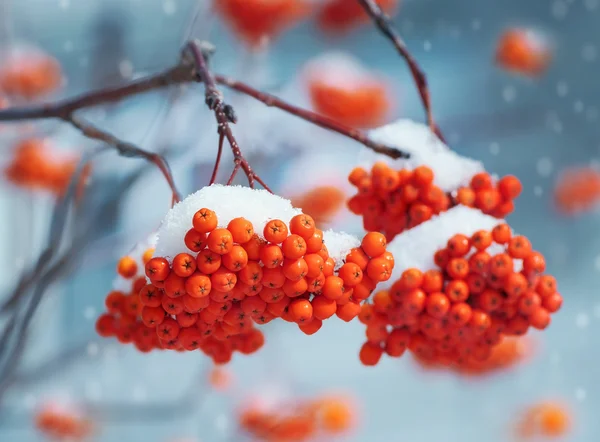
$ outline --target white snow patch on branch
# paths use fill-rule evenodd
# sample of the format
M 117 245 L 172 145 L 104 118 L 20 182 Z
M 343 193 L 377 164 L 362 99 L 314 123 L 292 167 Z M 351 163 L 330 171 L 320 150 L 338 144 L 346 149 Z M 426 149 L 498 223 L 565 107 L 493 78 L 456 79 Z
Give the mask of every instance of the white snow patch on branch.
M 383 161 L 398 169 L 402 168 L 413 169 L 422 165 L 430 167 L 435 175 L 434 183 L 446 192 L 450 192 L 468 184 L 474 174 L 485 171 L 483 164 L 476 160 L 461 156 L 454 152 L 435 135 L 431 131 L 428 126 L 406 119 L 400 119 L 393 123 L 370 131 L 368 136 L 375 141 L 398 148 L 411 154 L 411 158 L 405 159 L 392 160 L 388 157 L 365 150 L 361 154 L 361 162 L 366 166 L 378 161 Z

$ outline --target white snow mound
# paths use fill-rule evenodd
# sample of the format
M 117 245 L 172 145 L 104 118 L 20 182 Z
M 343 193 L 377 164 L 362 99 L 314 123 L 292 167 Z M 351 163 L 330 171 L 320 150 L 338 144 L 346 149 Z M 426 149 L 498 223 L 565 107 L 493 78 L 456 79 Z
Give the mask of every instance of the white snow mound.
M 370 131 L 368 135 L 373 140 L 391 146 L 396 147 L 411 154 L 411 158 L 393 160 L 388 157 L 365 149 L 361 154 L 361 161 L 367 166 L 379 161 L 383 161 L 398 169 L 402 168 L 413 169 L 424 164 L 431 168 L 435 175 L 434 183 L 446 192 L 450 192 L 468 184 L 474 174 L 485 171 L 483 164 L 476 160 L 461 156 L 454 152 L 435 135 L 431 131 L 428 126 L 408 119 L 400 119 L 395 122 Z
M 169 210 L 158 231 L 158 240 L 156 246 L 155 256 L 160 256 L 170 260 L 179 253 L 189 252 L 184 243 L 185 234 L 192 228 L 192 218 L 197 211 L 203 208 L 207 208 L 214 211 L 218 218 L 218 227 L 226 227 L 232 219 L 240 217 L 246 218 L 253 224 L 255 233 L 261 236 L 265 225 L 272 219 L 279 219 L 287 223 L 295 216 L 302 213 L 300 209 L 294 208 L 288 200 L 262 189 L 253 189 L 241 186 L 227 186 L 215 184 L 203 188 L 189 196 Z M 329 230 L 324 232 L 324 241 L 330 255 L 339 265 L 351 248 L 360 246 L 360 240 L 349 234 Z
M 417 268 L 423 272 L 429 270 L 437 268 L 434 262 L 434 254 L 440 249 L 446 247 L 447 241 L 456 234 L 462 234 L 469 236 L 480 230 L 491 230 L 496 226 L 506 221 L 482 213 L 478 210 L 464 206 L 457 206 L 421 224 L 398 235 L 387 246 L 387 250 L 393 254 L 395 260 L 395 264 L 392 276 L 387 282 L 381 284 L 377 287 L 384 288 L 389 287 L 398 280 L 403 272 L 410 268 Z M 502 252 L 503 248 L 497 245 L 493 245 L 488 249 L 488 253 L 493 254 Z

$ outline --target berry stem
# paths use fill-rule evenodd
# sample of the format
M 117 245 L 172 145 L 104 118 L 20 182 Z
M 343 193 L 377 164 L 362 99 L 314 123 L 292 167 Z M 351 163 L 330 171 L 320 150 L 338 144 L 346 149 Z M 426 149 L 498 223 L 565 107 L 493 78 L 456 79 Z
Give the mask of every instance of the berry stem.
M 231 148 L 234 158 L 234 168 L 228 184 L 231 184 L 237 172 L 237 170 L 241 168 L 247 176 L 249 186 L 253 188 L 256 181 L 260 183 L 265 189 L 272 193 L 270 189 L 255 173 L 248 162 L 243 155 L 237 141 L 234 136 L 229 123 L 234 123 L 238 120 L 232 107 L 224 102 L 223 97 L 216 85 L 215 79 L 209 68 L 206 59 L 207 55 L 205 50 L 206 44 L 195 40 L 190 42 L 186 45 L 186 49 L 191 55 L 193 60 L 194 68 L 200 80 L 204 83 L 205 91 L 205 101 L 210 110 L 214 112 L 217 122 L 219 135 L 226 138 Z M 218 170 L 218 161 L 215 166 Z
M 445 141 L 440 129 L 434 121 L 431 104 L 429 89 L 425 73 L 423 71 L 408 49 L 405 43 L 393 25 L 389 17 L 381 8 L 375 0 L 357 0 L 370 17 L 378 29 L 385 37 L 391 41 L 399 54 L 407 63 L 416 85 L 424 108 L 426 113 L 427 122 L 431 130 L 438 136 L 440 140 Z

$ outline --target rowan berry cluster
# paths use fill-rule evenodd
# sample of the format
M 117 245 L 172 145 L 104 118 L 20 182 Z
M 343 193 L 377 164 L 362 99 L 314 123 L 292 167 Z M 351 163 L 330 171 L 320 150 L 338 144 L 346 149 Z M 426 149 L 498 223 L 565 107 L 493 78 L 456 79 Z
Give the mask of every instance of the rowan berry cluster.
M 54 440 L 67 441 L 78 441 L 83 440 L 91 434 L 92 430 L 92 425 L 90 421 L 78 415 L 54 406 L 48 406 L 38 412 L 35 418 L 35 424 L 38 430 L 46 436 Z
M 56 152 L 42 139 L 25 139 L 17 144 L 14 151 L 14 157 L 4 171 L 6 178 L 16 185 L 32 189 L 37 189 L 49 191 L 57 195 L 62 195 L 66 191 L 77 166 L 78 159 L 70 156 L 62 159 L 57 158 Z M 80 185 L 85 184 L 85 180 L 90 173 L 91 169 L 88 165 L 83 172 Z
M 360 313 L 360 302 L 368 298 L 379 282 L 389 279 L 393 269 L 393 257 L 386 250 L 386 241 L 381 233 L 369 233 L 364 237 L 360 247 L 352 248 L 346 257 L 346 262 L 337 269 L 335 260 L 330 256 L 323 239 L 323 232 L 316 228 L 312 217 L 303 214 L 295 215 L 288 224 L 275 218 L 267 222 L 260 236 L 255 233 L 253 223 L 242 217 L 232 219 L 225 228 L 220 228 L 216 212 L 203 207 L 193 215 L 192 226 L 182 240 L 189 251 L 177 254 L 170 263 L 165 257 L 153 257 L 145 262 L 145 273 L 151 283 L 142 278 L 136 279 L 129 294 L 113 291 L 107 298 L 108 314 L 99 319 L 99 332 L 104 336 L 116 335 L 121 342 L 133 342 L 142 352 L 157 348 L 189 351 L 200 349 L 217 363 L 228 363 L 234 351 L 251 355 L 264 345 L 264 335 L 254 326 L 266 324 L 276 318 L 298 324 L 300 330 L 309 335 L 319 331 L 323 321 L 335 315 L 348 322 Z M 138 269 L 130 257 L 128 261 L 119 263 L 119 272 L 123 277 L 134 278 Z
M 472 359 L 482 361 L 489 358 L 493 349 L 506 336 L 523 336 L 530 327 L 542 330 L 550 324 L 550 315 L 561 308 L 562 298 L 557 289 L 555 277 L 544 275 L 545 261 L 541 254 L 533 250 L 530 241 L 524 236 L 513 236 L 508 224 L 499 224 L 490 231 L 482 230 L 476 232 L 470 237 L 458 234 L 449 239 L 446 247 L 436 252 L 434 259 L 437 268 L 423 272 L 415 268 L 406 269 L 389 290 L 379 292 L 374 295 L 372 304 L 364 304 L 358 319 L 366 325 L 367 342 L 360 349 L 360 359 L 366 365 L 376 365 L 384 352 L 393 357 L 399 357 L 408 349 L 420 359 L 444 365 L 465 365 Z
M 240 428 L 251 435 L 254 439 L 264 441 L 289 441 L 300 442 L 312 440 L 324 435 L 331 436 L 346 432 L 353 426 L 355 418 L 353 408 L 349 402 L 344 398 L 326 396 L 312 401 L 308 400 L 287 407 L 278 404 L 277 409 L 267 410 L 256 407 L 249 407 L 243 410 L 239 418 Z
M 355 168 L 349 175 L 349 182 L 359 190 L 348 202 L 348 207 L 355 214 L 362 216 L 364 229 L 371 231 L 379 231 L 385 234 L 389 242 L 397 235 L 424 222 L 456 205 L 462 205 L 479 209 L 484 213 L 500 218 L 504 217 L 514 210 L 513 200 L 518 197 L 522 189 L 520 181 L 515 176 L 506 176 L 494 183 L 492 177 L 485 172 L 474 174 L 468 186 L 462 187 L 451 193 L 446 193 L 439 187 L 434 184 L 434 172 L 428 166 L 419 166 L 412 170 L 404 169 L 396 170 L 383 162 L 377 162 L 372 167 L 370 172 L 360 167 Z

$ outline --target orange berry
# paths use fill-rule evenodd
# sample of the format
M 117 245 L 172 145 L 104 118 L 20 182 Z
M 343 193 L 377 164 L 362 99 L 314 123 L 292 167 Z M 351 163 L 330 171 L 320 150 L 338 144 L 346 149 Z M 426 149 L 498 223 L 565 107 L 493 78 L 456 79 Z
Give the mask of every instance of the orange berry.
M 185 280 L 185 290 L 188 295 L 194 298 L 200 298 L 205 297 L 209 295 L 212 287 L 210 278 L 204 274 L 196 272 Z
M 323 270 L 325 262 L 322 257 L 315 253 L 311 253 L 304 256 L 305 263 L 306 262 L 308 267 L 306 276 L 310 278 L 317 277 Z
M 228 270 L 224 268 L 220 268 L 210 276 L 212 290 L 224 293 L 228 293 L 232 291 L 235 286 L 237 282 L 237 277 L 235 273 Z
M 481 230 L 476 232 L 472 236 L 470 240 L 471 243 L 477 250 L 482 251 L 487 249 L 491 245 L 493 241 L 492 235 L 489 231 Z
M 552 276 L 548 275 L 544 275 L 539 278 L 536 287 L 536 291 L 543 297 L 551 295 L 557 291 L 557 286 L 556 279 Z
M 493 185 L 491 177 L 487 172 L 481 172 L 474 175 L 471 179 L 470 183 L 470 187 L 476 192 L 481 190 L 492 189 Z
M 500 224 L 493 228 L 492 232 L 492 236 L 494 241 L 499 244 L 505 244 L 509 242 L 512 236 L 511 228 L 506 223 Z
M 562 305 L 563 299 L 562 301 L 562 296 L 558 293 L 553 293 L 553 294 L 545 296 L 542 301 L 542 305 L 548 312 L 553 313 L 559 310 Z
M 186 293 L 185 284 L 186 280 L 172 272 L 167 278 L 164 282 L 164 290 L 166 295 L 173 298 L 177 297 L 182 296 Z
M 489 261 L 489 270 L 492 275 L 498 278 L 502 278 L 508 275 L 513 272 L 514 268 L 514 264 L 512 259 L 507 253 L 503 253 L 492 256 Z
M 145 306 L 153 307 L 157 307 L 161 305 L 161 299 L 162 295 L 157 288 L 152 285 L 153 284 L 148 284 L 143 287 L 139 292 L 140 302 Z
M 368 177 L 368 173 L 364 168 L 360 167 L 355 167 L 350 173 L 348 177 L 348 180 L 352 185 L 357 186 L 360 181 L 364 178 Z
M 454 303 L 463 302 L 468 300 L 469 294 L 469 289 L 468 284 L 461 280 L 453 280 L 448 283 L 445 288 L 445 293 L 448 298 Z
M 162 307 L 162 301 L 160 306 L 154 307 L 144 306 L 141 311 L 141 317 L 142 321 L 146 327 L 152 328 L 158 326 L 164 321 L 166 314 L 165 310 Z
M 294 321 L 298 323 L 303 323 L 311 320 L 313 315 L 313 308 L 311 304 L 308 300 L 304 299 L 295 299 L 290 302 L 288 308 Z
M 205 233 L 200 233 L 193 229 L 190 229 L 186 234 L 184 238 L 184 242 L 187 248 L 193 252 L 199 252 L 205 248 L 207 235 Z
M 347 262 L 338 270 L 338 276 L 343 279 L 344 286 L 348 287 L 352 287 L 356 285 L 362 281 L 363 277 L 363 272 L 357 264 L 351 262 Z
M 306 249 L 307 247 L 306 253 L 310 254 L 314 253 L 318 253 L 322 249 L 324 242 L 323 237 L 323 233 L 320 229 L 316 229 L 314 234 L 310 238 L 306 240 Z
M 365 271 L 369 262 L 369 258 L 365 252 L 360 248 L 353 248 L 350 252 L 346 257 L 346 262 L 357 264 L 362 271 Z
M 551 321 L 550 314 L 545 308 L 541 307 L 537 307 L 530 313 L 529 317 L 529 321 L 531 326 L 539 330 L 543 330 L 543 329 L 547 328 Z
M 142 257 L 142 261 L 144 265 L 145 266 L 149 260 L 153 257 L 154 252 L 154 248 L 150 248 L 146 250 L 145 250 Z
M 286 258 L 295 259 L 302 258 L 307 251 L 307 247 L 306 242 L 300 235 L 292 234 L 285 239 L 282 244 L 282 248 L 283 254 Z
M 233 272 L 238 272 L 247 266 L 248 262 L 248 257 L 247 253 L 243 247 L 238 245 L 234 245 L 229 252 L 223 255 L 221 260 L 223 265 L 229 270 Z
M 300 236 L 306 240 L 310 239 L 314 234 L 316 229 L 314 219 L 308 215 L 304 214 L 300 214 L 293 217 L 290 221 L 290 232 Z
M 280 246 L 275 244 L 266 244 L 261 247 L 260 252 L 260 260 L 266 268 L 275 268 L 281 266 L 284 260 L 283 253 Z
M 497 190 L 493 189 L 484 189 L 476 192 L 476 196 L 475 203 L 477 207 L 487 214 L 492 213 L 497 206 L 501 203 L 501 195 Z
M 386 250 L 387 241 L 384 235 L 378 232 L 368 232 L 364 237 L 361 243 L 361 247 L 365 254 L 372 258 L 377 257 L 383 254 Z
M 451 304 L 449 298 L 444 294 L 440 292 L 436 292 L 428 295 L 425 302 L 425 306 L 428 314 L 434 318 L 441 318 L 445 317 L 449 310 Z
M 360 360 L 363 365 L 370 366 L 374 366 L 378 363 L 381 358 L 383 351 L 379 345 L 373 343 L 367 342 L 363 344 L 360 350 L 359 355 Z
M 117 270 L 118 274 L 124 278 L 129 279 L 134 277 L 137 273 L 137 263 L 132 257 L 126 256 L 120 259 L 117 266 Z
M 457 234 L 448 240 L 447 245 L 447 249 L 450 257 L 462 257 L 466 255 L 470 250 L 471 246 L 469 238 L 461 234 Z
M 467 304 L 463 302 L 454 304 L 450 309 L 448 316 L 450 324 L 455 327 L 461 327 L 467 324 L 471 319 L 473 313 L 471 307 Z
M 545 260 L 542 254 L 538 252 L 531 252 L 523 261 L 523 270 L 525 274 L 532 276 L 538 275 L 544 272 L 546 265 Z
M 466 278 L 470 270 L 468 261 L 463 258 L 453 258 L 447 263 L 446 270 L 449 276 L 454 279 L 462 279 Z
M 500 179 L 497 184 L 498 189 L 502 196 L 503 200 L 513 200 L 517 198 L 520 194 L 522 190 L 522 185 L 519 179 L 511 175 L 507 175 Z
M 256 261 L 260 260 L 260 250 L 265 243 L 265 240 L 261 238 L 255 233 L 250 240 L 242 245 L 242 246 L 246 251 L 248 255 L 249 260 Z
M 415 289 L 421 287 L 423 283 L 424 277 L 423 273 L 419 269 L 411 268 L 404 271 L 401 276 L 400 280 L 403 288 L 407 290 Z
M 306 276 L 308 271 L 308 265 L 304 259 L 300 258 L 295 260 L 285 260 L 282 269 L 283 273 L 288 280 L 296 281 Z
M 284 222 L 280 220 L 275 219 L 268 222 L 265 226 L 263 231 L 263 235 L 266 240 L 274 244 L 281 244 L 288 236 L 288 229 Z
M 320 320 L 324 320 L 329 318 L 335 314 L 337 309 L 337 305 L 335 300 L 332 300 L 324 296 L 315 296 L 311 302 L 313 310 L 313 317 Z
M 466 187 L 462 187 L 457 190 L 455 198 L 458 204 L 468 207 L 475 207 L 476 194 L 475 191 L 470 188 Z
M 170 273 L 170 267 L 168 262 L 166 259 L 158 257 L 153 258 L 146 264 L 145 269 L 146 276 L 152 280 L 159 281 L 164 281 Z
M 187 277 L 191 275 L 195 272 L 196 268 L 196 263 L 195 258 L 191 255 L 187 253 L 180 253 L 174 257 L 172 265 L 172 269 L 174 273 L 178 276 L 183 277 Z
M 314 316 L 311 320 L 300 323 L 298 325 L 301 331 L 307 335 L 312 335 L 318 331 L 322 326 L 322 320 L 318 319 L 318 318 Z
M 119 291 L 112 291 L 106 296 L 105 300 L 105 304 L 107 311 L 111 314 L 119 314 L 122 310 L 124 306 L 125 300 L 125 294 Z
M 413 170 L 412 179 L 412 183 L 418 187 L 424 187 L 429 186 L 433 183 L 434 177 L 434 173 L 432 169 L 427 166 L 418 166 Z
M 244 244 L 251 240 L 254 234 L 254 229 L 252 223 L 248 220 L 242 217 L 238 217 L 231 220 L 226 228 L 232 233 L 233 241 L 239 244 Z
M 195 313 L 199 312 L 204 309 L 209 305 L 211 301 L 209 296 L 205 296 L 200 298 L 189 296 L 191 295 L 187 294 L 182 297 L 182 299 L 184 306 L 184 310 L 191 313 Z
M 197 269 L 204 274 L 209 275 L 217 271 L 221 267 L 221 263 L 222 259 L 220 255 L 208 249 L 203 250 L 197 255 L 196 260 Z
M 438 270 L 427 270 L 423 275 L 423 279 L 421 287 L 426 293 L 432 293 L 441 291 L 443 287 L 444 278 L 442 273 Z
M 530 241 L 524 236 L 519 235 L 511 238 L 508 244 L 507 250 L 510 256 L 517 259 L 523 259 L 527 257 L 532 252 L 532 247 Z
M 380 257 L 371 260 L 367 267 L 367 275 L 372 279 L 377 282 L 381 282 L 389 280 L 392 274 L 393 266 L 387 259 Z
M 212 231 L 217 228 L 218 222 L 217 216 L 215 212 L 211 210 L 206 208 L 202 208 L 193 215 L 192 221 L 193 229 L 200 233 L 208 233 Z
M 220 255 L 224 255 L 228 253 L 232 250 L 233 246 L 233 238 L 231 234 L 228 230 L 223 228 L 219 228 L 214 230 L 209 233 L 207 240 L 207 246 L 209 250 Z
M 286 281 L 285 275 L 284 275 L 280 266 L 276 268 L 263 268 L 263 276 L 260 282 L 266 287 L 275 288 L 279 288 L 283 286 Z
M 322 287 L 322 295 L 331 300 L 336 300 L 343 296 L 344 290 L 344 284 L 343 279 L 337 276 L 331 276 L 326 277 Z

